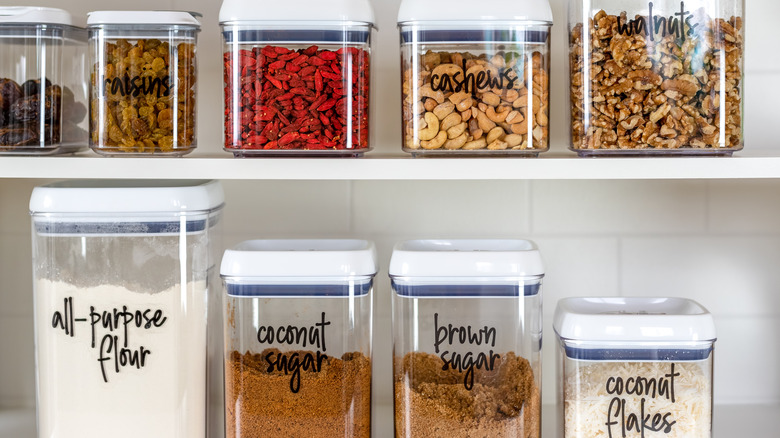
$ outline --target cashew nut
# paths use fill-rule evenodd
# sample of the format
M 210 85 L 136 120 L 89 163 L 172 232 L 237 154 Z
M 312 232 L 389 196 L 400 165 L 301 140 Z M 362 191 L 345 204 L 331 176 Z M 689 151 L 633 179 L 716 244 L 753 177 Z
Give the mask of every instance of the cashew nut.
M 467 98 L 463 100 L 456 104 L 456 106 L 457 110 L 463 112 L 461 111 L 469 110 L 472 108 L 473 104 L 473 99 L 471 96 L 467 96 Z
M 438 104 L 435 99 L 429 98 L 424 98 L 424 102 L 423 106 L 425 111 L 433 111 L 433 110 Z
M 464 122 L 468 122 L 471 118 L 472 117 L 471 110 L 469 109 L 467 110 L 461 111 L 461 115 L 463 123 Z
M 438 117 L 431 112 L 426 112 L 424 116 L 425 122 L 427 123 L 427 127 L 424 128 L 419 131 L 418 136 L 420 140 L 427 141 L 433 140 L 439 132 L 440 123 Z
M 406 141 L 406 147 L 410 149 L 419 149 L 421 146 L 419 140 L 415 140 L 413 137 L 409 137 Z
M 490 150 L 503 150 L 507 149 L 508 145 L 506 142 L 500 140 L 496 140 L 488 145 L 487 148 Z
M 512 147 L 519 146 L 523 141 L 523 137 L 522 135 L 514 134 L 508 134 L 504 139 L 504 141 L 509 145 L 507 146 Z
M 427 97 L 435 100 L 439 104 L 444 102 L 445 98 L 444 94 L 441 90 L 434 92 L 429 84 L 420 87 L 419 92 L 421 97 Z
M 441 120 L 443 120 L 455 110 L 455 105 L 450 102 L 446 101 L 440 104 L 433 109 L 433 113 Z
M 524 135 L 528 133 L 528 125 L 524 120 L 524 122 L 512 124 L 511 129 L 514 134 Z
M 490 144 L 499 139 L 503 136 L 505 135 L 504 129 L 500 127 L 496 127 L 491 130 L 487 133 L 486 140 L 488 144 Z
M 440 130 L 447 131 L 451 128 L 462 123 L 462 119 L 459 113 L 450 113 L 447 117 L 443 119 L 440 126 Z
M 432 140 L 428 141 L 422 141 L 421 144 L 422 148 L 428 150 L 441 148 L 447 140 L 447 133 L 444 131 L 440 131 L 438 135 Z
M 455 64 L 442 64 L 433 69 L 432 75 L 436 75 L 441 79 L 445 74 L 451 78 L 455 78 L 458 74 L 462 77 L 463 73 L 463 69 L 459 66 Z
M 487 143 L 485 139 L 484 138 L 480 138 L 480 139 L 468 142 L 464 145 L 462 149 L 467 150 L 474 150 L 483 149 L 487 147 Z
M 501 99 L 499 96 L 492 92 L 488 92 L 483 95 L 482 100 L 487 105 L 495 107 L 499 105 L 501 101 Z
M 505 122 L 511 124 L 518 123 L 522 122 L 524 118 L 523 117 L 521 113 L 519 111 L 513 110 L 514 111 L 510 111 L 505 120 Z
M 451 128 L 447 131 L 448 133 L 448 137 L 451 139 L 458 137 L 466 131 L 468 127 L 468 123 L 464 122 L 463 122 Z
M 468 136 L 465 132 L 456 138 L 451 139 L 444 143 L 444 148 L 451 150 L 461 149 L 466 143 L 468 138 Z
M 476 117 L 478 122 L 479 128 L 486 132 L 491 130 L 496 127 L 496 123 L 490 120 L 485 113 L 479 111 Z
M 450 102 L 451 102 L 456 105 L 470 97 L 470 94 L 463 92 L 453 93 L 449 98 Z
M 503 106 L 499 108 L 502 112 L 497 113 L 494 107 L 489 107 L 486 112 L 486 116 L 495 123 L 501 123 L 505 121 L 509 113 Z

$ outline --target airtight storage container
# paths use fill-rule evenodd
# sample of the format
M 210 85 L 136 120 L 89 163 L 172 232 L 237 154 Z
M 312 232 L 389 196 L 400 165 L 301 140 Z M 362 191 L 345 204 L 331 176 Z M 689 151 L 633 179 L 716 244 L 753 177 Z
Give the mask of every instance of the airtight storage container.
M 183 438 L 205 438 L 207 425 L 207 391 L 209 373 L 221 377 L 221 368 L 211 367 L 207 351 L 216 349 L 207 338 L 209 306 L 217 301 L 208 299 L 214 286 L 219 217 L 224 197 L 219 183 L 204 181 L 71 181 L 35 188 L 29 204 L 32 216 L 38 436 L 48 438 L 99 438 L 109 433 L 116 438 L 131 438 L 150 435 Z
M 743 148 L 744 78 L 744 0 L 703 1 L 595 0 L 569 0 L 569 40 L 568 49 L 571 148 L 581 156 L 639 155 L 729 155 Z
M 426 437 L 436 430 L 436 436 L 459 437 L 490 436 L 541 437 L 541 356 L 542 306 L 541 285 L 544 271 L 539 251 L 532 242 L 520 240 L 419 240 L 400 243 L 394 247 L 389 269 L 393 292 L 393 328 L 395 437 Z
M 89 13 L 87 24 L 89 38 L 91 70 L 90 105 L 90 146 L 97 153 L 108 156 L 181 156 L 192 152 L 197 146 L 196 130 L 197 68 L 197 35 L 200 29 L 199 14 L 173 11 L 96 11 Z
M 74 152 L 86 147 L 87 135 L 86 33 L 84 29 L 76 26 L 72 14 L 60 9 L 37 7 L 0 7 L 0 54 L 3 60 L 0 64 L 0 154 L 33 155 L 48 155 Z
M 370 113 L 371 41 L 375 18 L 369 0 L 338 0 L 334 1 L 306 0 L 293 2 L 234 0 L 224 0 L 220 13 L 224 47 L 225 150 L 239 157 L 279 155 L 296 156 L 359 156 L 371 149 L 369 117 Z
M 702 306 L 690 300 L 675 298 L 570 298 L 559 301 L 554 318 L 554 329 L 558 337 L 558 363 L 559 438 L 582 438 L 600 436 L 635 436 L 675 438 L 707 438 L 712 436 L 713 347 L 716 337 L 713 316 Z
M 225 252 L 221 270 L 225 294 L 225 434 L 227 438 L 252 436 L 319 437 L 371 437 L 371 352 L 373 280 L 377 270 L 376 251 L 373 243 L 360 240 L 259 240 L 245 242 Z
M 436 0 L 430 1 L 402 0 L 397 22 L 401 32 L 403 149 L 414 156 L 431 155 L 515 155 L 535 156 L 549 149 L 549 85 L 551 8 L 547 0 L 489 0 L 478 2 L 467 0 Z

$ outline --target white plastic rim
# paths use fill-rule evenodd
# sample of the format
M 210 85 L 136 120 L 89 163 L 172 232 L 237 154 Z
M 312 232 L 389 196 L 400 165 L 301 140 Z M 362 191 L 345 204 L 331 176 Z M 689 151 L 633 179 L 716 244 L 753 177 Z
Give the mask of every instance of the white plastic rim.
M 224 0 L 219 15 L 219 23 L 224 24 L 244 24 L 250 22 L 286 22 L 299 25 L 307 23 L 314 25 L 319 24 L 350 22 L 375 24 L 375 17 L 372 6 L 368 0 L 299 0 L 292 2 L 273 0 Z
M 220 273 L 223 278 L 242 278 L 249 281 L 254 278 L 277 281 L 285 277 L 312 278 L 374 276 L 378 269 L 378 265 L 375 245 L 371 241 L 357 240 L 320 239 L 322 240 L 257 240 L 244 242 L 224 252 Z
M 88 213 L 94 213 L 96 217 L 108 214 L 121 214 L 128 217 L 159 213 L 189 213 L 215 210 L 224 204 L 224 194 L 221 184 L 216 181 L 175 181 L 131 180 L 73 180 L 34 188 L 30 201 L 30 211 L 32 215 L 46 215 Z M 62 221 L 70 221 L 67 216 L 63 216 Z
M 404 277 L 410 280 L 420 277 L 451 278 L 486 277 L 495 277 L 504 278 L 523 277 L 528 278 L 544 276 L 544 268 L 540 252 L 533 242 L 526 240 L 413 240 L 399 243 L 394 247 L 390 263 L 389 271 L 390 277 Z
M 73 17 L 69 12 L 62 9 L 41 7 L 0 7 L 0 24 L 8 23 L 41 24 L 57 24 L 69 26 L 74 26 L 74 21 Z
M 583 342 L 582 348 L 602 348 L 606 346 L 620 345 L 624 348 L 633 344 L 638 347 L 647 348 L 646 342 L 665 342 L 682 343 L 711 342 L 716 339 L 714 319 L 707 309 L 693 300 L 677 298 L 613 297 L 611 298 L 567 298 L 559 301 L 554 316 L 553 327 L 558 336 L 566 341 Z
M 545 0 L 486 0 L 482 1 L 464 0 L 403 0 L 399 9 L 398 24 L 418 23 L 422 24 L 426 23 L 461 22 L 529 22 L 553 23 L 553 16 L 549 1 Z
M 88 13 L 87 26 L 116 25 L 159 25 L 186 26 L 200 28 L 200 22 L 192 13 L 181 11 L 94 11 Z

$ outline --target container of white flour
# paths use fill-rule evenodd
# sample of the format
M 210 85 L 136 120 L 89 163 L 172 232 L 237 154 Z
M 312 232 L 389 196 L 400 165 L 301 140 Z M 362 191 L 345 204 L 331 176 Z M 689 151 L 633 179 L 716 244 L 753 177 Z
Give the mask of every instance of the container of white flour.
M 221 351 L 221 346 L 210 345 L 208 333 L 209 308 L 218 302 L 209 298 L 216 283 L 217 224 L 225 196 L 218 182 L 200 181 L 72 181 L 35 188 L 29 205 L 32 215 L 38 422 L 38 436 L 44 438 L 140 437 L 144 436 L 204 438 L 208 429 L 220 429 L 207 424 L 210 374 L 221 375 L 221 368 L 211 368 L 210 352 Z

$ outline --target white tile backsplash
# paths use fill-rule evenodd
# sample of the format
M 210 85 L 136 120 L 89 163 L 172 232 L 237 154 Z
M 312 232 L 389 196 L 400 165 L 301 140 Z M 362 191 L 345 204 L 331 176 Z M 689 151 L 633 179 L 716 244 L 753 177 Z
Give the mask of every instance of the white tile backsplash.
M 749 234 L 780 234 L 780 181 L 721 180 L 709 182 L 709 195 L 708 210 L 709 230 L 713 233 L 736 234 L 740 235 Z
M 35 371 L 34 362 L 33 322 L 31 317 L 22 317 L 0 316 L 0 408 L 25 407 L 33 406 L 35 397 L 34 376 Z M 8 293 L 4 288 L 1 293 Z
M 609 235 L 616 234 L 684 234 L 704 231 L 706 224 L 706 183 L 702 181 L 612 181 L 532 181 L 531 217 L 533 233 L 549 234 Z

